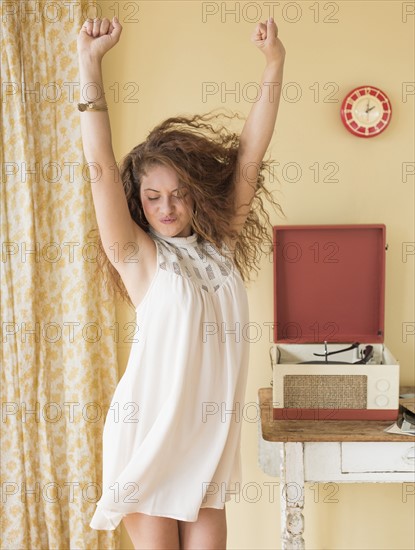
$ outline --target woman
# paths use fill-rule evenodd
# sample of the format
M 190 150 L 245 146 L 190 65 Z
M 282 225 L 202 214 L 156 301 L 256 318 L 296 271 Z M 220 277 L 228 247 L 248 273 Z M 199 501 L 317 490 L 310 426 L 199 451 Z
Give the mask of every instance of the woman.
M 78 38 L 81 93 L 96 89 L 96 98 L 81 96 L 81 128 L 86 161 L 99 164 L 101 177 L 91 184 L 104 259 L 115 283 L 136 310 L 140 338 L 132 346 L 127 367 L 113 397 L 104 428 L 103 493 L 91 522 L 91 528 L 109 530 L 123 522 L 136 548 L 168 549 L 222 549 L 226 547 L 225 503 L 240 487 L 240 432 L 248 363 L 248 346 L 242 329 L 249 319 L 246 292 L 242 281 L 258 266 L 261 246 L 270 240 L 266 227 L 269 220 L 261 196 L 276 204 L 263 184 L 264 156 L 272 136 L 278 110 L 285 52 L 273 20 L 258 24 L 251 38 L 266 57 L 261 97 L 254 103 L 240 136 L 211 125 L 216 116 L 173 117 L 161 123 L 125 157 L 119 171 L 112 151 L 110 126 L 103 91 L 101 60 L 118 41 L 123 29 L 116 18 L 85 21 Z

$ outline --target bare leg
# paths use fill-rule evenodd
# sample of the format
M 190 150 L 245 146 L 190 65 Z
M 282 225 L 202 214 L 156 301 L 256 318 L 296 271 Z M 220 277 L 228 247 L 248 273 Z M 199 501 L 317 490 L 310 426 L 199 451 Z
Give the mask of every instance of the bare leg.
M 152 516 L 141 513 L 129 514 L 123 518 L 123 522 L 126 529 L 136 550 L 180 550 L 178 524 L 177 520 L 170 518 L 156 516 Z
M 201 508 L 196 522 L 191 522 L 179 521 L 180 545 L 181 550 L 226 550 L 227 531 L 226 518 L 226 509 Z

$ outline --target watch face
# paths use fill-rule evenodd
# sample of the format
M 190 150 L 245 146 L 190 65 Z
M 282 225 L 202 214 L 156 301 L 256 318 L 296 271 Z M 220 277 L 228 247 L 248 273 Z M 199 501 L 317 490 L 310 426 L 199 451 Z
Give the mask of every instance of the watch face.
M 390 122 L 392 112 L 390 101 L 384 92 L 372 86 L 361 86 L 351 91 L 344 99 L 341 108 L 341 118 L 346 128 L 352 133 L 360 137 L 374 137 L 384 131 Z

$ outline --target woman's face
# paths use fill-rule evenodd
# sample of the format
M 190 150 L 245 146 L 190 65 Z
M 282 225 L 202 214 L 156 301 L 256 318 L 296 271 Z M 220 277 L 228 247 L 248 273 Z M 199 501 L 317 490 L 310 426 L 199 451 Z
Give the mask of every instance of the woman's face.
M 169 237 L 186 237 L 192 234 L 191 220 L 194 205 L 189 193 L 181 184 L 176 173 L 171 167 L 162 165 L 155 165 L 147 170 L 147 174 L 142 177 L 140 188 L 140 196 L 145 216 L 148 222 L 153 229 L 163 235 Z

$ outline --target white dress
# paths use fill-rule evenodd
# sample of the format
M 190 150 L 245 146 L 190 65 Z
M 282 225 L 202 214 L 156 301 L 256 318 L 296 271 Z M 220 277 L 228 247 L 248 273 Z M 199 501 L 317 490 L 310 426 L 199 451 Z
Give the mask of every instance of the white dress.
M 207 241 L 198 242 L 195 233 L 189 237 L 165 237 L 151 229 L 149 234 L 157 246 L 157 270 L 146 295 L 137 308 L 138 342 L 133 343 L 125 372 L 118 384 L 107 415 L 103 435 L 103 491 L 90 525 L 93 529 L 114 530 L 125 515 L 135 512 L 196 522 L 200 507 L 223 508 L 227 500 L 241 489 L 240 438 L 248 364 L 249 344 L 243 333 L 249 321 L 246 290 L 237 268 L 226 252 L 221 253 Z

